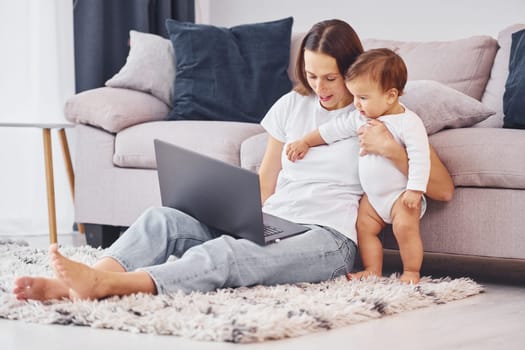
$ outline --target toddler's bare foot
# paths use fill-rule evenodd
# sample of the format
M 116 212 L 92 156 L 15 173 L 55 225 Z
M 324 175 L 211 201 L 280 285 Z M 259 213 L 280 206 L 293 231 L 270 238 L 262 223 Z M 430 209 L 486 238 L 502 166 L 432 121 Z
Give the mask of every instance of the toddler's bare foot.
M 409 271 L 403 271 L 403 273 L 400 278 L 400 281 L 404 283 L 410 283 L 415 284 L 419 283 L 420 279 L 420 274 L 419 272 Z
M 17 300 L 37 300 L 42 301 L 56 299 L 69 298 L 69 288 L 59 280 L 39 277 L 30 277 L 24 276 L 16 279 L 15 284 L 13 291 Z
M 381 272 L 379 272 L 371 270 L 364 270 L 354 273 L 348 273 L 347 275 L 347 279 L 350 280 L 356 279 L 357 280 L 361 279 L 365 279 L 371 276 L 380 276 L 381 274 Z
M 102 282 L 105 272 L 96 270 L 82 263 L 74 261 L 63 256 L 58 250 L 58 246 L 54 244 L 50 246 L 49 250 L 52 263 L 57 279 L 69 288 L 69 295 L 71 298 L 86 299 L 97 299 L 106 296 L 103 291 L 101 280 Z

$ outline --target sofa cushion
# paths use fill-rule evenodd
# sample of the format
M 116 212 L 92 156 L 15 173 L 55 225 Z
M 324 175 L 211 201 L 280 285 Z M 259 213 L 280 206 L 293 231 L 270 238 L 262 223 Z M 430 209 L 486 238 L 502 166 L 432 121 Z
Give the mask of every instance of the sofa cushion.
M 127 89 L 104 87 L 82 92 L 71 97 L 66 102 L 64 111 L 66 119 L 74 123 L 81 123 L 99 127 L 113 133 L 117 132 L 129 126 L 150 121 L 155 121 L 164 119 L 169 111 L 169 109 L 167 105 L 152 95 L 138 91 Z
M 489 80 L 482 98 L 482 103 L 496 112 L 494 115 L 474 126 L 476 127 L 496 127 L 501 128 L 503 124 L 503 96 L 509 69 L 509 60 L 512 40 L 511 35 L 516 32 L 525 28 L 525 24 L 514 24 L 501 31 L 498 36 L 498 44 L 499 48 L 492 67 Z
M 435 81 L 425 80 L 407 81 L 404 93 L 400 99 L 408 108 L 418 114 L 424 124 L 428 134 L 431 135 L 445 128 L 453 128 L 468 127 L 487 118 L 494 113 L 477 100 L 454 89 Z
M 259 124 L 235 122 L 207 121 L 161 121 L 136 125 L 121 131 L 116 135 L 115 144 L 115 152 L 113 156 L 113 163 L 120 167 L 143 168 L 156 168 L 153 140 L 157 138 L 195 151 L 234 165 L 239 165 L 239 154 L 242 141 L 256 134 L 262 133 L 263 129 Z
M 289 65 L 291 32 L 293 17 L 271 22 L 243 25 L 227 28 L 167 20 L 166 24 L 176 55 L 176 76 L 174 88 L 173 108 L 169 115 L 170 120 L 222 120 L 258 123 L 276 100 L 291 89 L 291 83 L 287 71 Z
M 509 64 L 509 74 L 505 86 L 505 90 L 503 98 L 504 120 L 503 128 L 514 128 L 525 129 L 525 29 L 512 34 L 512 39 L 511 52 Z
M 525 189 L 525 162 L 517 160 L 523 159 L 522 153 L 525 148 L 525 131 L 495 128 L 466 128 L 462 129 L 445 130 L 429 137 L 430 141 L 452 176 L 456 186 Z
M 515 161 L 522 158 L 521 152 L 525 147 L 525 131 L 519 130 L 484 128 L 464 128 L 460 129 L 443 130 L 429 137 L 431 143 L 449 171 L 456 186 L 473 187 L 484 187 L 518 189 L 525 189 L 525 162 Z M 252 171 L 258 171 L 266 147 L 268 136 L 265 132 L 245 139 L 241 146 L 241 166 Z
M 171 107 L 173 83 L 175 77 L 174 56 L 173 48 L 171 41 L 155 34 L 143 33 L 132 30 L 130 32 L 130 50 L 125 64 L 117 74 L 116 74 L 105 83 L 106 86 L 117 88 L 126 88 L 149 93 L 156 97 Z
M 469 38 L 449 41 L 409 42 L 373 39 L 363 39 L 363 46 L 367 49 L 386 47 L 396 51 L 404 60 L 408 67 L 408 80 L 434 80 L 440 82 L 480 101 L 489 77 L 497 49 L 497 40 L 488 36 L 474 36 Z

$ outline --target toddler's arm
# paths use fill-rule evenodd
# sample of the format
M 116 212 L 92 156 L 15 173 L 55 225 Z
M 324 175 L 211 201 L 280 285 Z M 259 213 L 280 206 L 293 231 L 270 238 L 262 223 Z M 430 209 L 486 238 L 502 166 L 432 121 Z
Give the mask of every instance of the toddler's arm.
M 306 135 L 301 139 L 288 144 L 286 150 L 286 154 L 289 160 L 293 162 L 300 159 L 304 158 L 310 147 L 322 145 L 327 143 L 323 139 L 320 134 L 319 129 L 314 130 Z
M 408 180 L 406 189 L 419 192 L 425 192 L 428 184 L 430 169 L 430 151 L 428 137 L 423 123 L 419 117 L 412 112 L 405 117 L 402 128 L 403 137 L 401 138 L 405 145 L 409 161 L 408 162 Z

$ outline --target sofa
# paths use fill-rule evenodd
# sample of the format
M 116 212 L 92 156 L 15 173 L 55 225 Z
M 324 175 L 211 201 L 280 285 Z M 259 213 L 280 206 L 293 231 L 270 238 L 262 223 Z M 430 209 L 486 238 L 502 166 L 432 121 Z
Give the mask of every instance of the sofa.
M 457 121 L 453 120 L 433 131 L 429 137 L 431 143 L 451 174 L 456 188 L 452 200 L 445 202 L 429 200 L 426 214 L 421 221 L 421 232 L 425 253 L 477 258 L 510 261 L 521 266 L 520 274 L 525 263 L 525 158 L 521 153 L 525 148 L 525 130 L 503 128 L 503 96 L 509 69 L 509 59 L 511 48 L 511 34 L 525 28 L 525 24 L 516 24 L 502 30 L 497 38 L 481 36 L 448 41 L 420 42 L 408 42 L 374 39 L 363 39 L 365 48 L 389 47 L 397 51 L 407 63 L 410 80 L 426 80 L 439 82 L 470 97 L 491 111 L 490 116 L 479 122 L 475 120 Z M 138 91 L 131 86 L 108 86 L 83 92 L 71 97 L 66 103 L 65 112 L 66 118 L 75 123 L 75 221 L 85 224 L 88 244 L 106 247 L 148 207 L 161 205 L 154 154 L 153 140 L 157 138 L 191 149 L 237 166 L 257 171 L 264 153 L 267 137 L 262 127 L 256 123 L 214 120 L 166 120 L 170 109 L 169 101 L 163 101 L 150 92 Z M 293 82 L 294 61 L 302 34 L 294 33 L 291 40 L 288 72 Z M 395 251 L 397 245 L 388 227 L 383 234 L 385 247 Z M 447 106 L 448 99 L 440 100 L 438 96 L 426 96 L 439 105 Z M 447 114 L 437 117 L 447 120 Z M 404 94 L 410 99 L 409 90 Z

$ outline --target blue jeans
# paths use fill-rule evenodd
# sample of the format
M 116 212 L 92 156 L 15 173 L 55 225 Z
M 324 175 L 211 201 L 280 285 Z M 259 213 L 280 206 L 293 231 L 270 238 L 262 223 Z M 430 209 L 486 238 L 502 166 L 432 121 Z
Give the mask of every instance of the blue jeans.
M 148 209 L 104 254 L 118 261 L 126 271 L 142 270 L 148 273 L 154 282 L 159 294 L 181 291 L 188 293 L 194 291 L 209 292 L 220 288 L 258 285 L 270 285 L 301 282 L 318 282 L 334 278 L 351 271 L 356 255 L 356 246 L 353 241 L 337 231 L 324 227 L 309 225 L 311 229 L 304 233 L 267 246 L 260 246 L 250 241 L 222 235 L 188 215 L 174 209 L 162 207 Z M 171 254 L 179 258 L 167 261 Z

